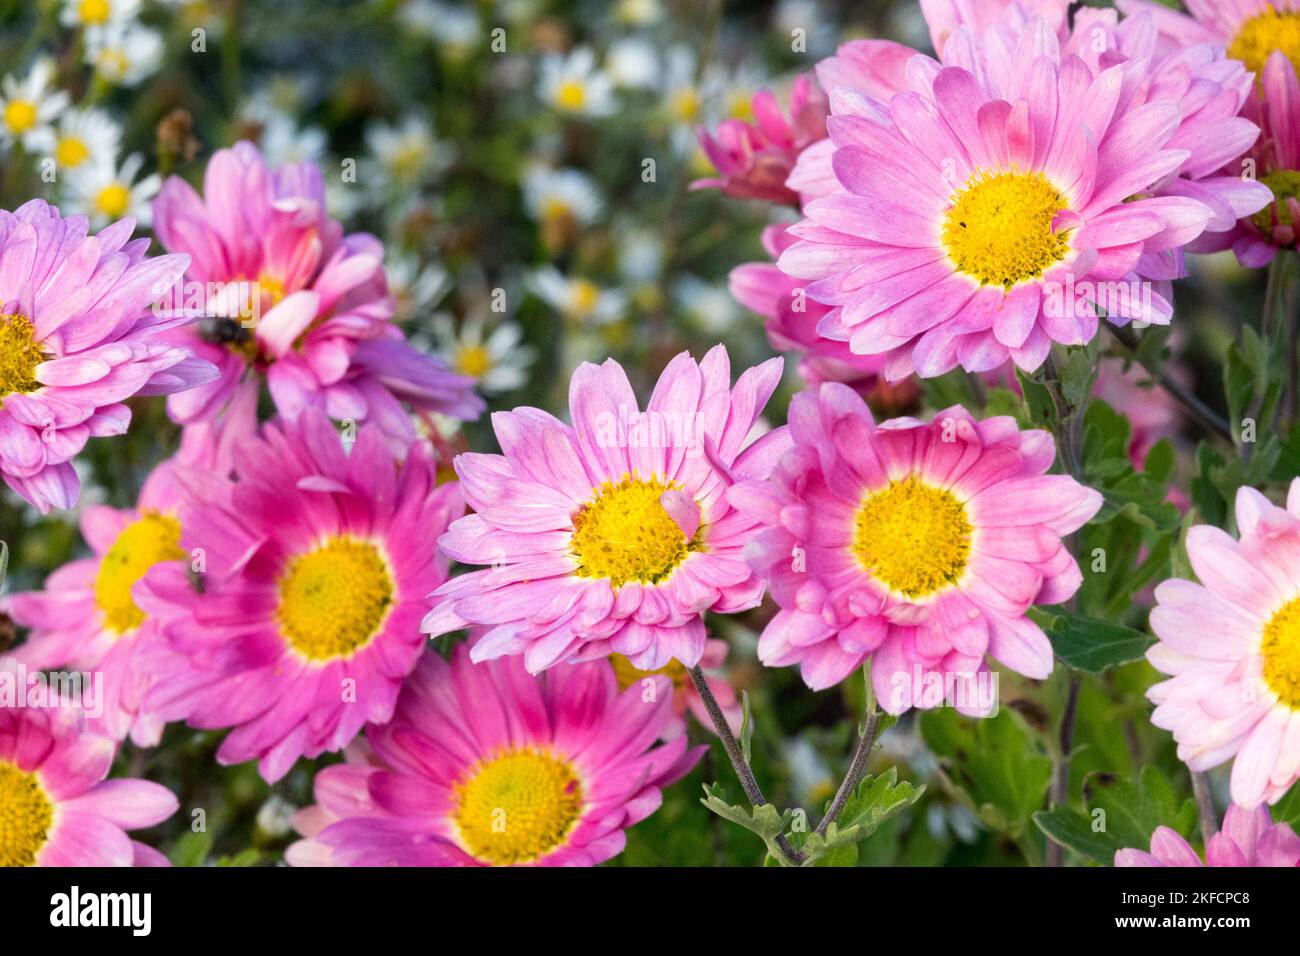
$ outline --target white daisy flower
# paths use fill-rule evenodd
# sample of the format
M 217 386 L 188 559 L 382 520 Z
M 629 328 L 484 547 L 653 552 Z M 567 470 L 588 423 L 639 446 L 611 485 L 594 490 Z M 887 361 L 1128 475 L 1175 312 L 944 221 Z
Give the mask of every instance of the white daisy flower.
M 486 393 L 501 393 L 519 388 L 525 383 L 527 371 L 536 356 L 532 347 L 521 344 L 522 332 L 517 323 L 506 321 L 497 322 L 485 339 L 486 324 L 481 317 L 467 318 L 456 331 L 449 315 L 441 314 L 434 318 L 433 329 L 440 352 L 454 372 L 475 379 L 479 391 Z
M 426 313 L 438 304 L 450 288 L 450 279 L 445 269 L 434 263 L 424 264 L 418 256 L 407 252 L 394 252 L 386 257 L 386 272 L 389 290 L 395 301 L 394 320 L 401 322 Z
M 595 324 L 605 324 L 617 320 L 624 312 L 627 302 L 625 295 L 617 289 L 603 289 L 589 279 L 578 277 L 566 277 L 551 265 L 531 272 L 527 284 L 528 288 L 542 300 L 566 318 L 573 321 L 589 321 Z
M 591 224 L 603 210 L 603 200 L 592 177 L 576 169 L 557 170 L 542 166 L 533 166 L 524 175 L 522 186 L 526 209 L 537 222 L 573 222 L 579 225 Z
M 664 255 L 664 244 L 660 234 L 650 229 L 633 228 L 622 230 L 618 242 L 618 264 L 621 275 L 630 282 L 650 282 L 656 280 L 662 271 Z
M 111 23 L 105 26 L 87 28 L 85 61 L 94 67 L 98 76 L 112 85 L 131 87 L 155 73 L 161 64 L 163 52 L 163 42 L 158 31 L 133 23 Z
M 25 148 L 37 148 L 35 144 L 69 103 L 68 93 L 50 88 L 54 72 L 54 62 L 48 58 L 41 58 L 35 62 L 25 80 L 19 81 L 12 75 L 6 76 L 0 87 L 0 143 L 7 145 L 20 141 Z
M 454 6 L 429 0 L 412 0 L 402 6 L 398 14 L 398 20 L 413 33 L 433 41 L 446 52 L 456 57 L 462 57 L 482 42 L 482 29 L 478 14 L 471 6 Z
M 32 137 L 32 143 L 45 157 L 54 160 L 56 176 L 61 177 L 66 173 L 73 175 L 96 166 L 110 166 L 115 163 L 121 140 L 121 128 L 105 111 L 97 109 L 74 109 L 63 112 L 56 127 L 41 128 Z
M 150 222 L 150 203 L 161 187 L 162 179 L 156 172 L 136 181 L 144 163 L 144 156 L 138 152 L 127 157 L 118 168 L 111 164 L 96 165 L 69 179 L 70 195 L 67 203 L 71 211 L 87 215 L 96 229 L 127 216 L 135 217 L 140 224 L 147 227 Z
M 678 154 L 688 153 L 697 146 L 696 129 L 718 118 L 717 107 L 724 89 L 723 74 L 718 69 L 707 69 L 697 77 L 697 59 L 693 50 L 683 46 L 676 46 L 669 50 L 665 58 L 661 91 L 662 108 L 671 128 L 671 140 Z
M 127 23 L 134 20 L 141 7 L 141 0 L 63 0 L 63 8 L 60 15 L 60 24 L 72 28 L 88 28 Z
M 258 143 L 269 163 L 274 167 L 305 161 L 324 166 L 328 145 L 326 133 L 318 127 L 300 128 L 294 115 L 278 103 L 276 92 L 268 88 L 258 91 L 245 102 L 240 114 L 242 122 L 260 127 Z
M 400 190 L 418 188 L 447 167 L 450 161 L 449 147 L 436 139 L 431 125 L 425 118 L 413 114 L 408 116 L 398 125 L 381 122 L 371 124 L 366 133 L 367 146 L 377 162 L 379 175 L 378 181 L 370 180 L 366 185 L 376 195 L 385 195 L 394 187 Z
M 615 17 L 617 21 L 624 24 L 642 26 L 654 23 L 660 20 L 663 15 L 663 7 L 659 0 L 619 0 L 615 8 Z
M 698 328 L 713 334 L 718 334 L 729 330 L 741 316 L 740 308 L 725 285 L 712 284 L 692 275 L 685 275 L 678 279 L 674 287 L 673 296 L 679 306 Z
M 628 37 L 617 41 L 611 45 L 606 56 L 606 67 L 615 85 L 621 89 L 649 89 L 655 87 L 660 75 L 660 61 L 654 45 L 640 37 Z
M 597 68 L 594 53 L 590 48 L 583 46 L 574 49 L 566 56 L 555 54 L 545 57 L 540 64 L 539 87 L 542 99 L 554 108 L 564 113 L 593 117 L 608 115 L 614 111 L 613 85 L 609 76 Z

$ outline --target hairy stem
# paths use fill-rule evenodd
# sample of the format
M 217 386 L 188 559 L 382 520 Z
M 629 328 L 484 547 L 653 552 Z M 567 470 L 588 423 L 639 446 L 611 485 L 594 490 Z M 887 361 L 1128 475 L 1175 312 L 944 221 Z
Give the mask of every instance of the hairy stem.
M 1218 818 L 1210 791 L 1206 774 L 1202 772 L 1190 771 L 1192 787 L 1198 810 L 1203 841 L 1207 844 L 1212 837 L 1218 832 Z
M 869 662 L 864 668 L 867 691 L 866 722 L 857 744 L 847 773 L 836 793 L 829 809 L 818 825 L 815 832 L 820 835 L 824 835 L 829 827 L 838 817 L 861 779 L 882 723 L 883 713 L 877 708 L 871 681 Z
M 1080 673 L 1072 670 L 1066 704 L 1061 723 L 1058 742 L 1059 750 L 1053 769 L 1050 791 L 1050 807 L 1060 806 L 1068 801 L 1071 755 L 1073 749 L 1078 700 L 1081 683 Z M 1062 846 L 1049 839 L 1044 859 L 1045 866 L 1062 866 L 1063 854 Z

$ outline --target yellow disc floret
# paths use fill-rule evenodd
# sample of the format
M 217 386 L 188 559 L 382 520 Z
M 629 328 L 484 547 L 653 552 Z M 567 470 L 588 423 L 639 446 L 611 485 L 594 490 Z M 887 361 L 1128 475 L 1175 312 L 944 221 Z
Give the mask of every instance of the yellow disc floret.
M 1067 208 L 1066 200 L 1042 173 L 981 172 L 976 174 L 952 198 L 942 229 L 942 241 L 950 259 L 958 270 L 976 279 L 982 285 L 1000 285 L 1008 289 L 1022 282 L 1041 277 L 1045 270 L 1063 260 L 1069 249 L 1067 232 L 1053 232 L 1052 225 L 1056 215 Z
M 45 360 L 45 355 L 35 339 L 35 326 L 28 316 L 14 314 L 0 314 L 0 399 L 11 393 L 29 393 L 40 387 L 35 377 L 35 368 Z
M 94 588 L 95 599 L 106 629 L 121 634 L 139 627 L 146 619 L 146 614 L 134 602 L 132 589 L 151 567 L 161 562 L 184 558 L 185 552 L 180 548 L 181 526 L 175 517 L 151 512 L 126 527 L 119 535 L 101 561 Z
M 480 860 L 502 866 L 532 862 L 562 845 L 580 818 L 584 797 L 578 776 L 569 763 L 546 751 L 530 748 L 504 750 L 482 762 L 452 787 L 456 807 L 453 817 L 466 850 Z
M 1264 629 L 1261 650 L 1264 664 L 1263 675 L 1267 684 L 1290 709 L 1300 712 L 1300 598 L 1294 598 L 1275 613 Z
M 608 578 L 615 588 L 634 580 L 650 585 L 666 580 L 691 551 L 701 550 L 701 530 L 689 542 L 682 530 L 661 504 L 661 495 L 676 486 L 654 478 L 646 480 L 627 475 L 617 484 L 607 481 L 594 490 L 592 499 L 574 515 L 571 548 L 579 563 L 576 573 L 582 577 Z
M 1259 75 L 1273 50 L 1280 51 L 1296 68 L 1300 70 L 1300 13 L 1289 11 L 1281 12 L 1270 6 L 1260 13 L 1244 22 L 1228 48 L 1228 57 L 1243 61 L 1248 69 Z
M 645 678 L 657 675 L 662 675 L 670 679 L 676 688 L 682 687 L 689 678 L 686 667 L 674 658 L 668 664 L 658 669 L 646 671 L 633 666 L 627 657 L 619 654 L 611 654 L 608 658 L 615 674 L 620 690 L 625 690 Z
M 47 843 L 53 822 L 53 804 L 35 773 L 24 771 L 12 763 L 0 761 L 0 868 L 34 866 L 38 854 Z
M 972 529 L 963 504 L 948 491 L 928 484 L 914 474 L 868 494 L 857 511 L 852 549 L 862 567 L 885 586 L 910 598 L 918 598 L 932 594 L 958 581 L 965 570 L 969 556 Z
M 364 647 L 380 630 L 394 601 L 394 587 L 387 562 L 373 543 L 348 536 L 335 536 L 318 547 L 291 560 L 279 580 L 280 602 L 274 615 L 284 637 L 298 654 L 310 661 L 322 662 L 349 656 Z

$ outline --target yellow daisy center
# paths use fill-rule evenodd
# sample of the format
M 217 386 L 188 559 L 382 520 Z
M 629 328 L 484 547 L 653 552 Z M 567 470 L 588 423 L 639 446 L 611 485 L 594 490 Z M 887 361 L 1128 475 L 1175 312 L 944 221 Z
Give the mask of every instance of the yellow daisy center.
M 298 654 L 310 661 L 323 662 L 349 656 L 364 647 L 379 631 L 394 601 L 394 587 L 387 563 L 374 544 L 348 536 L 335 536 L 319 547 L 293 559 L 279 581 L 279 603 L 275 616 L 284 637 Z
M 74 136 L 67 136 L 60 139 L 55 150 L 56 163 L 61 166 L 72 168 L 82 165 L 90 156 L 90 151 L 86 143 L 81 138 Z
M 744 91 L 736 91 L 729 95 L 728 113 L 730 117 L 751 123 L 754 119 L 754 114 L 751 95 Z
M 571 282 L 570 292 L 572 308 L 575 315 L 582 316 L 588 315 L 596 309 L 600 299 L 600 290 L 592 281 L 584 279 L 576 279 Z
M 994 173 L 978 172 L 953 196 L 943 224 L 942 240 L 949 257 L 958 270 L 978 280 L 981 285 L 1001 285 L 1008 289 L 1024 281 L 1040 277 L 1046 269 L 1063 259 L 1068 251 L 1068 235 L 1064 232 L 1053 232 L 1052 223 L 1057 214 L 1067 208 L 1066 200 L 1043 174 L 1011 172 Z
M 129 187 L 119 182 L 113 182 L 99 190 L 94 199 L 95 208 L 104 215 L 112 219 L 117 219 L 124 215 L 129 209 L 131 197 Z
M 53 823 L 54 806 L 35 773 L 24 771 L 11 762 L 0 762 L 0 868 L 34 866 L 38 854 L 48 841 L 49 833 Z
M 1281 12 L 1270 6 L 1257 15 L 1244 22 L 1228 48 L 1228 57 L 1242 61 L 1252 71 L 1258 75 L 1265 65 L 1270 54 L 1275 50 L 1281 52 L 1300 70 L 1300 13 L 1291 11 Z
M 455 353 L 453 364 L 455 370 L 463 375 L 475 378 L 479 378 L 486 374 L 492 367 L 492 359 L 487 349 L 482 345 L 466 345 L 458 348 Z
M 608 578 L 614 588 L 635 580 L 648 585 L 666 580 L 691 551 L 701 550 L 702 525 L 691 542 L 661 504 L 662 493 L 677 486 L 654 478 L 647 480 L 625 475 L 617 485 L 607 481 L 593 491 L 593 499 L 582 507 L 573 518 L 574 532 L 570 544 L 579 564 L 576 574 L 582 577 Z
M 456 805 L 453 816 L 464 845 L 474 857 L 498 866 L 532 862 L 563 844 L 582 813 L 583 795 L 578 776 L 570 764 L 548 752 L 528 747 L 501 751 L 495 758 L 479 763 L 469 776 L 452 786 Z
M 651 676 L 662 675 L 673 681 L 674 688 L 683 687 L 688 678 L 687 668 L 674 658 L 662 668 L 647 671 L 635 668 L 625 656 L 618 654 L 610 654 L 609 659 L 615 674 L 620 690 L 624 690 Z
M 693 87 L 686 87 L 674 92 L 670 98 L 670 110 L 673 117 L 680 123 L 692 123 L 698 121 L 700 115 L 702 103 L 699 91 Z
M 111 78 L 123 77 L 129 72 L 130 62 L 123 49 L 107 47 L 98 53 L 97 66 L 102 73 Z
M 572 218 L 572 212 L 570 204 L 563 198 L 558 196 L 547 196 L 542 199 L 541 206 L 541 214 L 543 219 L 547 221 L 560 221 Z
M 1264 629 L 1261 650 L 1264 663 L 1263 673 L 1266 683 L 1291 710 L 1300 710 L 1300 598 L 1294 598 L 1274 614 Z
M 886 586 L 911 598 L 923 597 L 934 593 L 959 580 L 968 562 L 972 529 L 964 505 L 949 492 L 925 483 L 913 474 L 867 495 L 857 512 L 852 550 L 864 569 Z
M 158 513 L 147 513 L 120 533 L 101 561 L 94 588 L 96 604 L 102 614 L 104 626 L 120 635 L 138 627 L 146 621 L 146 615 L 134 602 L 132 591 L 135 584 L 157 563 L 184 558 L 185 552 L 180 548 L 181 526 L 175 517 Z
M 26 132 L 34 126 L 38 117 L 37 108 L 33 103 L 21 100 L 14 100 L 5 105 L 3 116 L 4 122 L 10 131 L 16 134 L 21 134 Z
M 45 360 L 45 355 L 36 340 L 34 324 L 27 316 L 12 314 L 0 314 L 0 397 L 17 392 L 30 393 L 41 386 L 35 377 L 35 368 Z
M 88 25 L 99 25 L 108 21 L 111 14 L 111 5 L 110 0 L 81 0 L 79 7 L 79 18 L 82 23 Z
M 559 84 L 555 94 L 555 101 L 560 108 L 569 111 L 579 111 L 586 105 L 587 93 L 585 86 L 578 80 L 565 80 Z

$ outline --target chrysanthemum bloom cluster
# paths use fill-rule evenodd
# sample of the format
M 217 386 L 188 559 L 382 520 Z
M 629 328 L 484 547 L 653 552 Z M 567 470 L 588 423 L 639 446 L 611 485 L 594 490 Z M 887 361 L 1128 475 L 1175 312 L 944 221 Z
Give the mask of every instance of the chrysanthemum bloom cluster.
M 1061 54 L 1057 33 L 1040 17 L 1018 32 L 1001 22 L 979 37 L 963 26 L 945 43 L 942 64 L 925 58 L 909 63 L 914 87 L 886 101 L 845 88 L 831 89 L 832 117 L 828 122 L 836 177 L 843 189 L 805 204 L 805 220 L 790 230 L 801 239 L 781 256 L 781 269 L 811 282 L 808 295 L 835 307 L 820 324 L 822 335 L 848 342 L 854 352 L 887 355 L 886 378 L 939 374 L 959 365 L 973 372 L 994 368 L 1011 359 L 1027 370 L 1040 366 L 1052 342 L 1082 344 L 1096 333 L 1097 283 L 1137 282 L 1139 260 L 1187 244 L 1202 232 L 1213 213 L 1190 197 L 1144 195 L 1188 160 L 1188 152 L 1171 144 L 1183 115 L 1176 100 L 1141 102 L 1127 94 L 1142 78 L 1145 62 L 1131 59 L 1095 72 L 1079 57 Z M 1166 323 L 1171 313 L 1162 298 L 1141 295 L 1113 296 L 1105 303 L 1110 321 Z
M 648 695 L 640 684 L 620 692 L 610 665 L 602 661 L 559 666 L 538 677 L 530 676 L 518 658 L 472 664 L 466 645 L 457 646 L 449 662 L 429 650 L 407 682 L 391 723 L 366 730 L 370 748 L 350 747 L 348 763 L 324 769 L 316 778 L 316 805 L 299 812 L 294 824 L 307 839 L 290 847 L 285 856 L 294 865 L 518 866 L 595 865 L 619 854 L 625 846 L 625 830 L 659 808 L 662 789 L 688 773 L 705 748 L 688 749 L 684 734 L 655 745 L 672 717 L 672 692 L 666 677 L 651 678 L 656 693 Z
M 216 319 L 184 331 L 182 342 L 220 369 L 217 380 L 169 401 L 169 412 L 182 424 L 204 422 L 221 413 L 241 389 L 256 392 L 262 372 L 279 413 L 291 419 L 307 408 L 321 409 L 336 420 L 375 421 L 399 451 L 415 438 L 411 417 L 401 403 L 462 418 L 474 418 L 483 408 L 470 379 L 452 374 L 442 360 L 412 349 L 391 320 L 394 308 L 382 267 L 383 244 L 368 234 L 344 235 L 341 225 L 326 214 L 324 181 L 318 167 L 306 162 L 272 170 L 251 143 L 216 152 L 206 168 L 203 198 L 177 176 L 168 180 L 154 205 L 155 229 L 164 247 L 192 256 L 185 283 L 173 293 L 184 303 L 196 303 Z
M 1082 574 L 1061 539 L 1081 526 L 1101 507 L 1101 496 L 1067 476 L 1045 474 L 1055 458 L 1055 443 L 1045 431 L 1019 431 L 1013 419 L 1000 417 L 977 422 L 960 406 L 939 412 L 930 423 L 900 417 L 877 425 L 861 397 L 841 384 L 829 383 L 792 399 L 789 415 L 790 447 L 766 481 L 740 481 L 727 491 L 731 505 L 765 526 L 746 551 L 754 567 L 768 581 L 780 611 L 760 636 L 759 659 L 771 666 L 799 665 L 806 684 L 815 689 L 832 686 L 871 656 L 871 674 L 881 706 L 891 713 L 952 702 L 967 713 L 983 713 L 991 702 L 975 692 L 989 656 L 1026 677 L 1045 678 L 1053 667 L 1052 645 L 1025 613 L 1031 604 L 1056 604 L 1075 594 Z M 950 677 L 965 681 L 958 694 L 931 694 L 933 687 L 951 689 Z
M 1174 579 L 1159 584 L 1149 624 L 1159 640 L 1147 653 L 1149 661 L 1171 678 L 1152 687 L 1147 695 L 1157 705 L 1151 721 L 1174 735 L 1180 757 L 1192 770 L 1203 771 L 1232 759 L 1231 788 L 1233 801 L 1248 809 L 1277 802 L 1300 777 L 1300 481 L 1292 482 L 1285 509 L 1274 505 L 1252 488 L 1240 488 L 1235 505 L 1239 541 L 1217 527 L 1199 525 L 1188 530 L 1186 551 L 1200 583 Z
M 454 463 L 473 514 L 456 521 L 438 543 L 456 561 L 494 566 L 457 577 L 437 591 L 439 602 L 423 624 L 434 635 L 474 626 L 486 629 L 472 650 L 475 661 L 523 652 L 528 669 L 535 673 L 562 661 L 622 654 L 639 670 L 657 670 L 675 659 L 690 668 L 699 662 L 706 644 L 703 612 L 732 613 L 757 606 L 764 587 L 740 555 L 756 522 L 730 508 L 723 493 L 729 480 L 764 477 L 786 442 L 781 429 L 751 441 L 751 430 L 780 378 L 781 360 L 773 359 L 743 373 L 732 390 L 727 352 L 718 345 L 699 363 L 683 352 L 666 367 L 643 413 L 622 368 L 611 359 L 599 367 L 586 362 L 574 372 L 568 396 L 572 427 L 537 408 L 520 408 L 492 416 L 503 455 L 463 454 Z
M 44 201 L 33 200 L 12 213 L 0 210 L 0 469 L 8 485 L 43 512 L 76 504 L 80 484 L 71 462 L 90 438 L 125 433 L 132 414 L 123 401 L 134 396 L 169 394 L 210 381 L 214 374 L 213 366 L 162 340 L 160 333 L 191 320 L 182 313 L 151 308 L 163 290 L 183 272 L 189 259 L 182 255 L 145 258 L 149 239 L 131 240 L 134 222 L 126 219 L 90 237 L 85 217 L 64 218 Z
M 157 658 L 157 622 L 139 608 L 132 593 L 136 583 L 157 562 L 178 560 L 186 556 L 180 547 L 179 496 L 171 475 L 172 464 L 164 463 L 156 469 L 142 489 L 136 507 L 124 510 L 99 505 L 82 511 L 81 532 L 95 556 L 73 561 L 49 575 L 43 591 L 15 594 L 3 606 L 18 625 L 33 628 L 28 638 L 11 656 L 28 667 L 44 669 L 67 667 L 103 675 L 103 717 L 87 717 L 87 727 L 119 741 L 129 736 L 138 746 L 147 747 L 158 744 L 165 721 L 143 708 L 143 700 L 153 680 Z
M 306 412 L 292 424 L 272 423 L 238 448 L 234 481 L 194 469 L 175 469 L 181 489 L 180 548 L 191 561 L 155 564 L 134 588 L 134 599 L 144 613 L 157 619 L 168 647 L 143 706 L 169 720 L 184 719 L 197 728 L 233 728 L 216 755 L 223 764 L 255 759 L 268 782 L 281 778 L 297 758 L 340 749 L 352 740 L 366 722 L 384 723 L 392 714 L 401 682 L 416 664 L 423 643 L 418 624 L 428 608 L 427 595 L 446 579 L 447 569 L 432 542 L 464 508 L 456 484 L 436 486 L 436 466 L 423 443 L 416 443 L 399 465 L 376 425 L 361 426 L 349 454 L 333 424 L 321 413 Z M 197 572 L 202 584 L 196 591 L 192 577 Z
M 169 862 L 158 852 L 129 838 L 126 831 L 154 826 L 174 813 L 179 805 L 174 795 L 159 784 L 137 779 L 106 780 L 116 748 L 109 738 L 83 731 L 78 708 L 62 703 L 47 707 L 0 707 L 0 867 L 31 866 L 166 866 Z M 15 674 L 0 660 L 0 679 L 12 678 Z
M 1114 863 L 1120 867 L 1293 867 L 1300 865 L 1300 837 L 1285 823 L 1274 823 L 1267 809 L 1262 806 L 1250 811 L 1233 803 L 1226 811 L 1222 829 L 1207 841 L 1204 862 L 1186 840 L 1174 830 L 1164 826 L 1159 827 L 1152 836 L 1149 852 L 1131 848 L 1117 850 Z

